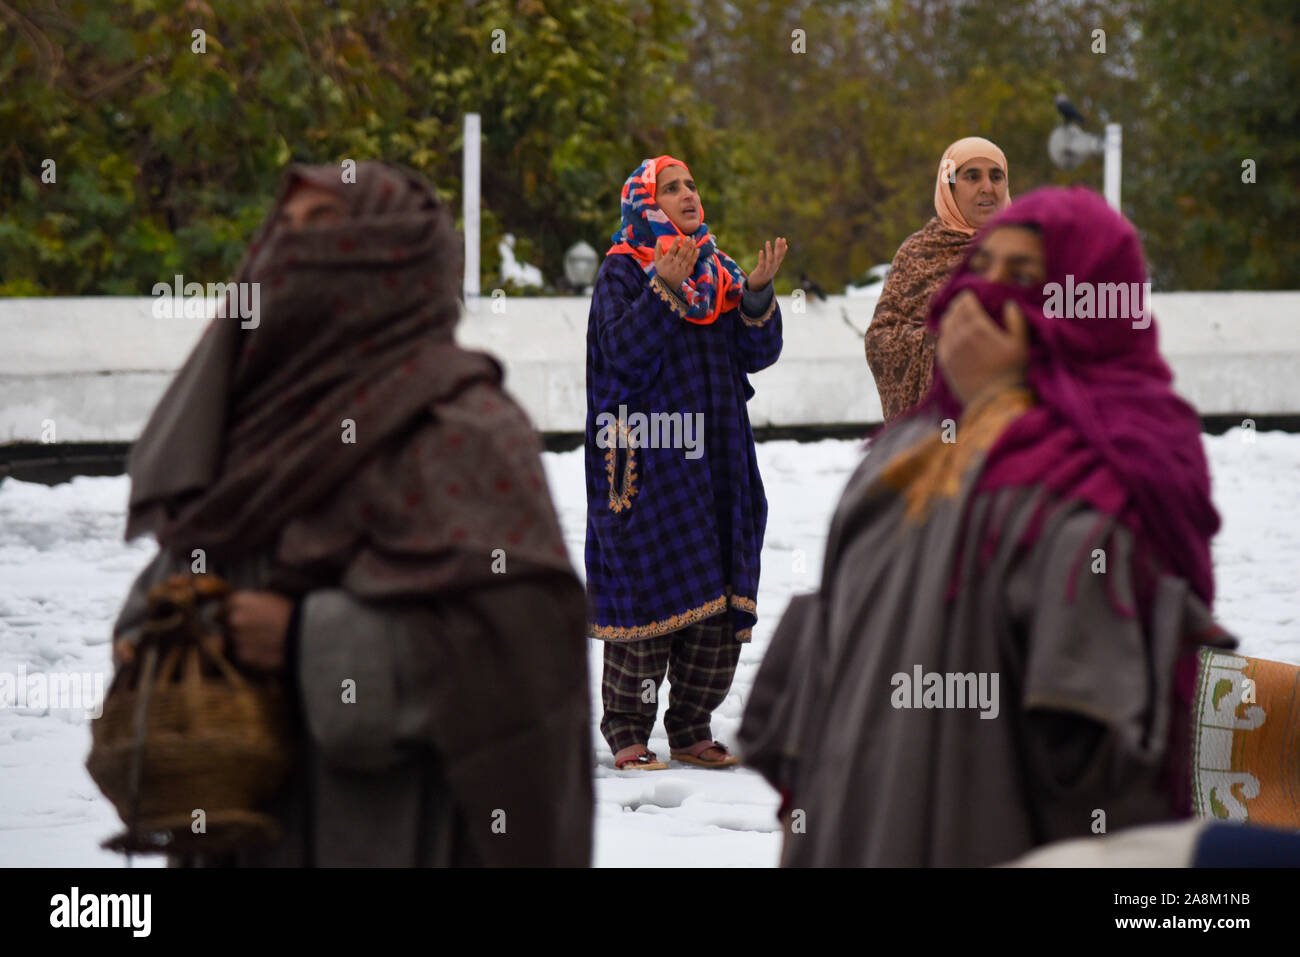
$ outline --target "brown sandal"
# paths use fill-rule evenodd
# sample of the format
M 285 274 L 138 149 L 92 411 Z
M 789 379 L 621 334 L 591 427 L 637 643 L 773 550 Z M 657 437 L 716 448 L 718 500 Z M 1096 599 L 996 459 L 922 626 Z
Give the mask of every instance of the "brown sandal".
M 726 746 L 716 741 L 703 740 L 686 749 L 671 749 L 671 757 L 675 760 L 710 768 L 720 768 L 739 764 L 740 758 L 730 753 Z M 703 757 L 704 753 L 711 750 L 717 750 L 724 756 L 720 759 L 708 759 Z
M 668 765 L 658 760 L 654 752 L 650 751 L 643 745 L 633 745 L 620 750 L 614 757 L 614 765 L 617 770 L 656 770 L 667 769 Z

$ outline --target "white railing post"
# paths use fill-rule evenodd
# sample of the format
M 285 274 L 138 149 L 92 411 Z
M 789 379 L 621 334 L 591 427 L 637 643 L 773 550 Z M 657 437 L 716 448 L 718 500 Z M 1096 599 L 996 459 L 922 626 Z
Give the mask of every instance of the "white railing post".
M 467 113 L 464 118 L 462 190 L 463 208 L 463 229 L 465 246 L 463 294 L 468 306 L 480 295 L 480 203 L 481 181 L 481 119 L 479 113 Z
M 1105 129 L 1104 152 L 1104 192 L 1107 202 L 1118 212 L 1122 213 L 1121 202 L 1122 125 L 1115 123 L 1107 123 Z

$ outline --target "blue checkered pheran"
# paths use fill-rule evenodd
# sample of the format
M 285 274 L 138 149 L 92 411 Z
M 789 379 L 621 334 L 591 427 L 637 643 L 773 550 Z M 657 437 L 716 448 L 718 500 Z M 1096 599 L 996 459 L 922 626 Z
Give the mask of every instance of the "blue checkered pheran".
M 756 618 L 756 600 L 767 509 L 746 402 L 754 393 L 747 376 L 774 364 L 782 349 L 782 319 L 770 284 L 760 293 L 746 291 L 740 304 L 706 325 L 685 320 L 686 303 L 659 276 L 650 277 L 632 254 L 607 255 L 594 288 L 587 335 L 587 406 L 585 456 L 588 513 L 585 558 L 590 609 L 589 637 L 612 641 L 631 641 L 663 635 L 729 610 L 737 640 L 748 641 Z M 678 413 L 702 424 L 702 454 L 690 459 L 688 448 L 648 447 L 668 430 L 638 429 L 638 413 L 651 422 L 655 413 Z

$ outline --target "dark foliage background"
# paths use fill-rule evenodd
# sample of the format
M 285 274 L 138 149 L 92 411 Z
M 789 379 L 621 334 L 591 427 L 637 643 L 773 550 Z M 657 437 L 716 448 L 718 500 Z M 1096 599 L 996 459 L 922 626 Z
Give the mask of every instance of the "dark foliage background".
M 1066 173 L 1051 167 L 1044 144 L 1057 119 L 1051 95 L 1065 90 L 1098 131 L 1106 120 L 1124 124 L 1124 207 L 1144 235 L 1158 289 L 1300 288 L 1300 143 L 1297 107 L 1300 6 L 1289 0 L 1227 4 L 1202 0 L 1063 0 L 1017 4 L 978 0 L 871 0 L 867 2 L 648 0 L 356 0 L 245 0 L 239 3 L 151 0 L 0 0 L 0 295 L 144 294 L 176 273 L 205 282 L 230 274 L 290 158 L 332 163 L 375 157 L 403 162 L 425 172 L 459 211 L 461 120 L 467 110 L 483 114 L 484 286 L 496 286 L 496 241 L 506 230 L 518 236 L 517 254 L 556 278 L 564 249 L 581 237 L 603 252 L 617 221 L 619 187 L 641 158 L 669 151 L 689 162 L 703 191 L 707 218 L 725 248 L 749 268 L 761 240 L 783 233 L 793 245 L 782 288 L 803 268 L 832 290 L 892 256 L 899 242 L 929 218 L 934 168 L 946 143 L 972 133 L 998 141 L 1009 157 L 1013 194 L 1050 182 L 1101 185 L 1099 158 Z M 1242 183 L 1242 162 L 1255 161 L 1257 183 Z M 55 160 L 56 183 L 40 181 L 46 159 Z M 206 53 L 193 52 L 193 30 L 205 31 Z M 1094 52 L 1094 30 L 1105 30 L 1106 53 Z M 494 30 L 504 31 L 505 53 L 492 52 Z M 806 53 L 793 52 L 795 30 L 803 30 Z

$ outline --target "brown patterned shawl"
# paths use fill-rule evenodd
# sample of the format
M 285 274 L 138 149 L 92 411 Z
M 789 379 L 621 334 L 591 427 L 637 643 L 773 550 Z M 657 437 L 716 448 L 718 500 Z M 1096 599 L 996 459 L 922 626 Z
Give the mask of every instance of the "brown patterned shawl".
M 163 548 L 186 556 L 195 547 L 218 559 L 272 552 L 285 581 L 339 583 L 360 597 L 418 594 L 489 579 L 493 549 L 504 549 L 509 560 L 573 574 L 541 467 L 538 440 L 523 412 L 501 391 L 501 367 L 489 356 L 459 348 L 452 335 L 459 314 L 460 244 L 447 208 L 418 174 L 368 161 L 357 168 L 356 183 L 343 184 L 338 166 L 290 166 L 273 210 L 246 255 L 237 280 L 260 283 L 261 313 L 257 327 L 244 330 L 238 317 L 214 319 L 166 392 L 131 452 L 128 468 L 132 483 L 126 538 L 154 532 Z M 300 180 L 328 189 L 344 199 L 348 212 L 342 222 L 294 229 L 274 222 L 290 190 Z M 347 420 L 354 424 L 354 442 L 344 442 Z
M 972 237 L 946 227 L 937 216 L 903 242 L 896 253 L 865 337 L 866 357 L 880 396 L 885 421 L 889 422 L 912 408 L 928 391 L 932 382 L 935 343 L 926 326 L 929 302 L 960 261 Z

